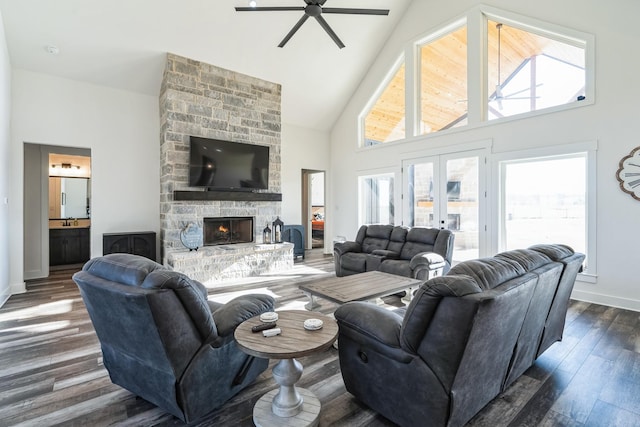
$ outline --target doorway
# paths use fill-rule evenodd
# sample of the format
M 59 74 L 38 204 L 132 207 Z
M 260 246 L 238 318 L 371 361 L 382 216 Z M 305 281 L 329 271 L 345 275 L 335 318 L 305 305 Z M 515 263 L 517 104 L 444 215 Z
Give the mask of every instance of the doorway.
M 302 219 L 305 230 L 305 245 L 306 249 L 324 248 L 325 244 L 326 217 L 325 206 L 325 172 L 317 170 L 302 170 Z
M 24 276 L 25 280 L 48 277 L 50 271 L 64 265 L 80 265 L 90 257 L 90 207 L 91 193 L 90 166 L 91 150 L 78 148 L 24 143 L 24 212 L 23 216 L 24 260 Z

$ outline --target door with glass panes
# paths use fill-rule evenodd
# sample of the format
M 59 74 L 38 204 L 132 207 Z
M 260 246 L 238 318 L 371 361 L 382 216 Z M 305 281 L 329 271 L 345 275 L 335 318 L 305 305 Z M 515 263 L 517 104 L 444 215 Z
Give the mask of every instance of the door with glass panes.
M 483 174 L 484 168 L 484 153 L 476 152 L 461 153 L 433 156 L 403 161 L 403 224 L 411 227 L 416 226 L 434 227 L 451 230 L 455 235 L 453 263 L 480 257 L 480 249 L 485 233 L 481 233 L 483 219 L 481 213 L 485 203 Z

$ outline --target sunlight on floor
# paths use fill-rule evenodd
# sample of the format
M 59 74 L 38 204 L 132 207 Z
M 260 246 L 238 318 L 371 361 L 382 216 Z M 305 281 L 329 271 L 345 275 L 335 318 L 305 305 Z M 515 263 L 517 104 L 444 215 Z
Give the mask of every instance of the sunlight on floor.
M 33 325 L 28 325 L 10 328 L 3 329 L 3 332 L 23 332 L 27 333 L 40 332 L 46 332 L 53 331 L 66 328 L 71 325 L 71 321 L 66 320 L 64 321 L 57 321 L 40 323 Z
M 63 300 L 39 305 L 36 306 L 0 314 L 0 322 L 14 320 L 22 320 L 45 316 L 48 315 L 67 313 L 72 311 L 72 307 L 74 300 L 70 299 Z
M 234 298 L 242 295 L 253 294 L 258 294 L 269 295 L 275 298 L 281 297 L 273 292 L 266 287 L 260 288 L 254 288 L 241 291 L 236 291 L 223 293 L 209 296 L 208 299 L 212 301 L 225 304 Z

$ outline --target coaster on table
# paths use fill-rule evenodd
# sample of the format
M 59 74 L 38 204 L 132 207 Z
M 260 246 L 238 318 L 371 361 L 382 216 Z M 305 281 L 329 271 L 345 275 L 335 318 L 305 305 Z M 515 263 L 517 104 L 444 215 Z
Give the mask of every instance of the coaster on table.
M 303 325 L 306 330 L 317 330 L 322 328 L 323 326 L 323 321 L 319 319 L 311 318 L 313 319 L 308 319 L 304 321 Z
M 273 322 L 278 320 L 278 314 L 275 312 L 265 312 L 260 315 L 260 320 L 263 322 Z

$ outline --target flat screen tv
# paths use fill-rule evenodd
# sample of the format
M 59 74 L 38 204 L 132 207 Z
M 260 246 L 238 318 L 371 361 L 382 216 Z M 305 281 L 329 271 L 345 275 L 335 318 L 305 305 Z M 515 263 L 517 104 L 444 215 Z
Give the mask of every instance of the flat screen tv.
M 242 190 L 249 191 L 259 189 L 268 189 L 269 167 L 269 147 L 265 146 L 190 136 L 189 187 L 205 187 L 210 190 Z

